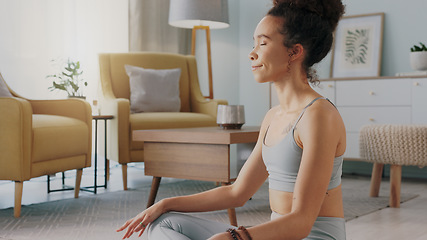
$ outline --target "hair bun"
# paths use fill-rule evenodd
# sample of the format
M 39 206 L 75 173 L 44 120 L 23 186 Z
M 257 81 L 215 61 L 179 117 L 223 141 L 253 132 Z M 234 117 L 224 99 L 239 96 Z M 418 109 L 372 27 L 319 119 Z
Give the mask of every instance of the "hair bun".
M 315 14 L 328 21 L 333 31 L 337 25 L 339 20 L 344 13 L 344 6 L 340 0 L 273 0 L 274 6 L 278 6 L 282 4 L 289 8 L 299 9 L 307 11 Z

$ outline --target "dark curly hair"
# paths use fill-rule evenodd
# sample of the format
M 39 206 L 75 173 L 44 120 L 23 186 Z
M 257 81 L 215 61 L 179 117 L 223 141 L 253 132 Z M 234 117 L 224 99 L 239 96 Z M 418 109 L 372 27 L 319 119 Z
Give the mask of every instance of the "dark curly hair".
M 310 67 L 321 61 L 327 55 L 331 48 L 333 41 L 333 33 L 340 19 L 344 13 L 344 6 L 340 0 L 273 0 L 274 5 L 269 11 L 267 15 L 276 17 L 280 17 L 284 19 L 283 24 L 279 32 L 284 35 L 284 44 L 287 48 L 291 48 L 296 44 L 301 44 L 304 48 L 306 52 L 306 56 L 303 62 L 303 67 L 307 75 L 308 81 L 313 84 L 318 83 L 318 78 L 315 70 Z

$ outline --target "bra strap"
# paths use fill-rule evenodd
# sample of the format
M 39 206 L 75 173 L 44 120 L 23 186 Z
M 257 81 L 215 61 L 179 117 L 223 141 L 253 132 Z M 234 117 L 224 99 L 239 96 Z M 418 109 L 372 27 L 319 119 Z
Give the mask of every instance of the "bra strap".
M 318 97 L 313 100 L 305 107 L 304 108 L 295 122 L 292 128 L 293 129 L 295 128 L 298 122 L 299 122 L 303 115 L 306 109 L 311 106 L 314 102 L 320 99 L 325 99 L 329 101 L 330 103 L 330 100 L 328 98 L 324 97 Z

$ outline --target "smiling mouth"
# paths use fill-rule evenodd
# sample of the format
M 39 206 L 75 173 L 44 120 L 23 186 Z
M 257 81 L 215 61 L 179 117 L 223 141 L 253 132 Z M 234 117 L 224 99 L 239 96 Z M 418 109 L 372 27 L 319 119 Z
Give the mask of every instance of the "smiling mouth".
M 264 65 L 260 65 L 256 66 L 251 66 L 252 71 L 254 71 L 262 67 Z

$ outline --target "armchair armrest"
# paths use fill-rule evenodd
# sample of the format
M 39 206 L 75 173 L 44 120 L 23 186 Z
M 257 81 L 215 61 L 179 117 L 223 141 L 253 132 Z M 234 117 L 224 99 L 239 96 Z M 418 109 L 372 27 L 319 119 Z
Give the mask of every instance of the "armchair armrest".
M 64 116 L 73 118 L 78 119 L 91 125 L 92 117 L 92 113 L 90 105 L 87 101 L 81 99 L 73 98 L 68 99 L 52 100 L 29 100 L 31 104 L 34 114 L 43 114 Z
M 120 98 L 115 98 L 110 95 L 104 95 L 104 97 L 101 101 L 101 113 L 107 115 L 111 115 L 115 117 L 110 121 L 108 133 L 108 139 L 110 139 L 110 145 L 108 148 L 108 156 L 113 159 L 122 164 L 130 162 L 130 155 L 129 151 L 130 141 L 130 134 L 129 130 L 130 122 L 130 103 L 128 99 Z
M 32 108 L 34 114 L 40 114 L 55 115 L 73 118 L 85 122 L 88 127 L 88 142 L 89 144 L 88 149 L 91 149 L 92 143 L 92 112 L 90 104 L 86 101 L 82 99 L 74 98 L 69 99 L 49 100 L 28 100 L 31 104 Z M 87 166 L 90 166 L 91 152 L 90 150 L 87 155 Z
M 116 97 L 113 91 L 111 83 L 110 69 L 110 58 L 109 54 L 100 54 L 99 57 L 100 71 L 102 88 L 102 92 L 100 104 L 101 114 L 114 115 L 114 118 L 110 121 L 108 133 L 108 139 L 110 139 L 108 150 L 108 156 L 112 159 L 122 164 L 130 162 L 130 154 L 129 150 L 130 142 L 129 122 L 130 114 L 130 104 L 129 99 Z
M 19 181 L 29 180 L 31 171 L 30 166 L 31 157 L 32 125 L 32 112 L 31 105 L 27 100 L 14 97 L 9 98 L 0 98 L 0 146 L 0 179 Z
M 197 98 L 192 101 L 192 111 L 195 112 L 207 114 L 215 118 L 216 120 L 218 104 L 219 105 L 228 105 L 228 101 L 227 100 L 217 99 L 208 100 L 203 98 L 204 99 Z

